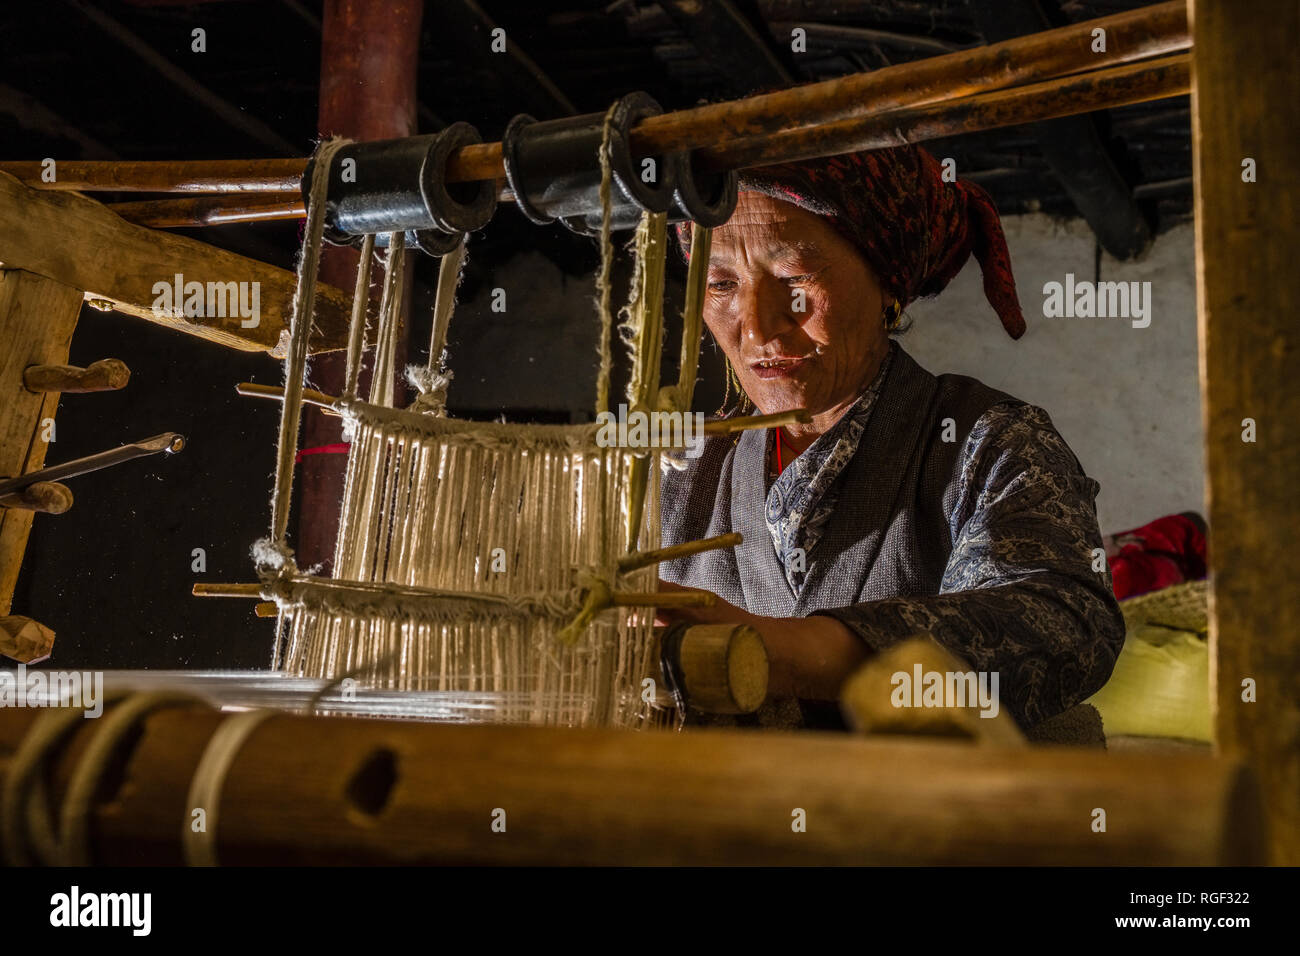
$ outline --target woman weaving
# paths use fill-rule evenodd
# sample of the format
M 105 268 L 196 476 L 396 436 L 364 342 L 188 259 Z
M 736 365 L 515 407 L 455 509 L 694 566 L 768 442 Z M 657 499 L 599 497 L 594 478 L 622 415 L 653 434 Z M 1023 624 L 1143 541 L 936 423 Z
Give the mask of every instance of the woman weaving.
M 756 719 L 761 725 L 824 725 L 844 679 L 873 652 L 917 633 L 928 633 L 976 670 L 999 673 L 1001 702 L 1023 726 L 1031 726 L 1087 698 L 1107 680 L 1124 639 L 1124 625 L 1106 573 L 1093 570 L 1093 551 L 1102 547 L 1094 506 L 1097 489 L 1043 411 L 961 375 L 931 375 L 890 339 L 908 302 L 938 293 L 974 253 L 983 270 L 985 295 L 1013 339 L 1025 331 L 1003 234 L 990 196 L 974 184 L 944 182 L 935 158 L 915 146 L 746 171 L 734 217 L 713 232 L 704 320 L 725 355 L 740 400 L 732 412 L 808 410 L 809 423 L 708 439 L 701 455 L 662 477 L 662 543 L 667 545 L 739 530 L 744 544 L 661 564 L 662 589 L 707 589 L 720 599 L 713 607 L 662 609 L 661 621 L 748 623 L 765 637 L 771 664 L 771 697 Z

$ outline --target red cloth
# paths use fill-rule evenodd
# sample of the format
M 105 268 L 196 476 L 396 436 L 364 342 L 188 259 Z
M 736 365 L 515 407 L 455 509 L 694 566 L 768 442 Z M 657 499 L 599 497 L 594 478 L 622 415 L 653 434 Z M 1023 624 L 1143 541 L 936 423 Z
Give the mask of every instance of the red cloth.
M 1106 539 L 1115 596 L 1119 600 L 1206 576 L 1206 538 L 1198 517 L 1184 514 L 1163 517 L 1140 528 L 1110 536 Z

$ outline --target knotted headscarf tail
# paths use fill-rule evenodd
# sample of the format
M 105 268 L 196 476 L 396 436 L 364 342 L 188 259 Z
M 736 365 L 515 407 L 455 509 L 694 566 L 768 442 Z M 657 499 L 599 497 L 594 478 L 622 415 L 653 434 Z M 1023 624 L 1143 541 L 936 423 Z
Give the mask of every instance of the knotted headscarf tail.
M 1022 336 L 1026 327 L 1016 291 L 1007 245 L 995 204 L 985 189 L 964 179 L 945 183 L 939 162 L 921 146 L 907 145 L 802 162 L 755 168 L 740 172 L 740 188 L 763 193 L 828 218 L 836 229 L 861 250 L 885 290 L 904 306 L 917 299 L 939 293 L 974 254 L 982 269 L 985 295 L 1012 339 Z M 689 238 L 679 225 L 678 239 Z

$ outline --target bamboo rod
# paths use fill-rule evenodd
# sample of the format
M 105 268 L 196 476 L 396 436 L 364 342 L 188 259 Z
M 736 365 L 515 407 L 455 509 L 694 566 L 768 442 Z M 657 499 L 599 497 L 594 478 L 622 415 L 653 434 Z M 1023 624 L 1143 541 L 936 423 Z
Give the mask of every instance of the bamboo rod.
M 221 597 L 252 598 L 261 599 L 261 584 L 256 583 L 195 582 L 192 587 L 192 596 L 201 597 Z
M 723 435 L 748 430 L 779 427 L 799 423 L 809 423 L 812 415 L 803 409 L 789 411 L 757 416 L 745 416 L 708 422 L 703 427 L 703 434 L 708 435 Z
M 1261 817 L 1252 775 L 1235 760 L 1190 753 L 1110 753 L 1063 747 L 996 749 L 912 739 L 881 740 L 833 734 L 699 730 L 683 734 L 585 729 L 454 725 L 413 721 L 274 714 L 253 729 L 228 765 L 218 807 L 207 807 L 219 864 L 232 865 L 500 864 L 1211 865 L 1262 863 Z M 144 720 L 88 810 L 95 864 L 179 865 L 192 808 L 187 798 L 200 757 L 229 713 L 181 706 L 157 711 Z M 71 733 L 54 747 L 47 775 L 51 806 L 60 806 L 79 760 L 105 721 L 79 719 Z M 45 710 L 0 707 L 0 778 L 31 726 Z M 491 825 L 497 807 L 506 811 L 506 836 Z M 1097 808 L 1106 811 L 1106 832 L 1096 831 Z
M 713 607 L 717 601 L 716 596 L 708 592 L 622 592 L 616 591 L 611 593 L 611 605 L 617 606 L 674 607 Z
M 980 47 L 742 99 L 684 110 L 646 119 L 630 130 L 632 152 L 640 156 L 711 146 L 730 139 L 747 138 L 876 115 L 884 111 L 933 104 L 1009 87 L 1134 62 L 1191 48 L 1184 0 L 1171 1 Z M 0 169 L 36 188 L 89 191 L 264 193 L 298 193 L 306 159 L 178 162 L 65 162 L 58 165 L 55 182 L 42 182 L 43 162 L 0 162 Z M 448 183 L 504 178 L 500 142 L 461 147 L 449 156 L 446 173 Z M 1092 52 L 1092 33 L 1096 29 L 1106 30 L 1106 52 Z
M 298 189 L 291 192 L 275 192 L 234 200 L 228 196 L 205 196 L 175 200 L 153 200 L 107 204 L 107 208 L 129 222 L 155 228 L 169 228 L 205 226 L 255 221 L 269 221 L 299 219 L 305 217 L 305 205 Z
M 626 573 L 655 564 L 710 551 L 737 546 L 742 543 L 742 535 L 737 531 L 709 538 L 686 542 L 656 549 L 628 554 L 618 562 L 619 573 Z
M 283 386 L 264 385 L 244 382 L 236 384 L 236 390 L 239 394 L 249 397 L 283 400 L 285 390 Z M 338 416 L 337 404 L 338 399 L 316 390 L 304 388 L 302 394 L 302 402 L 322 408 L 328 413 Z
M 706 607 L 714 605 L 715 597 L 709 593 L 645 592 L 622 592 L 616 591 L 611 593 L 611 605 L 616 606 Z M 255 583 L 197 582 L 192 587 L 192 596 L 255 599 L 262 600 L 262 584 Z

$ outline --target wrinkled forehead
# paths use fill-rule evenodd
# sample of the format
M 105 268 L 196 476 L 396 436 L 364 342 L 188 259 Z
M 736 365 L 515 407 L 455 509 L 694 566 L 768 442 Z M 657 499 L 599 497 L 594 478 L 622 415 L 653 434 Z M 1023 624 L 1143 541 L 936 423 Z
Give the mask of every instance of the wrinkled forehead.
M 832 251 L 837 236 L 828 221 L 791 203 L 775 199 L 763 193 L 741 190 L 734 213 L 727 223 L 713 231 L 711 261 L 723 262 L 743 256 L 807 256 L 824 255 Z

